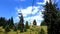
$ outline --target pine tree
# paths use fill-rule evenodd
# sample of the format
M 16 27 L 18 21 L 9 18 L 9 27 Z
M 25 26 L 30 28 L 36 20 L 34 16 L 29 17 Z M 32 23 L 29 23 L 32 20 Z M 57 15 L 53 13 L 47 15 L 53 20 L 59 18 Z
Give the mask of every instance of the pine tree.
M 57 20 L 56 27 L 55 27 L 57 31 L 55 31 L 59 34 L 60 34 L 59 30 L 60 32 L 60 10 L 58 10 L 57 17 L 58 17 Z
M 43 20 L 40 25 L 41 26 L 47 26 L 45 22 Z
M 0 17 L 0 26 L 4 26 L 2 27 L 5 28 L 6 24 L 7 19 L 6 21 L 5 17 Z
M 33 26 L 34 24 L 36 27 L 37 23 L 35 19 L 33 22 Z
M 24 31 L 28 31 L 26 30 L 29 29 L 28 21 L 26 21 L 25 27 Z
M 24 25 L 23 21 L 24 23 L 23 15 L 21 15 L 20 20 L 18 26 L 18 30 L 19 28 L 21 33 L 22 32 L 24 31 Z
M 28 29 L 29 28 L 28 21 L 26 21 L 26 29 Z
M 57 19 L 57 11 L 56 4 L 52 4 L 52 2 L 53 1 L 49 0 L 49 4 L 47 1 L 46 3 L 45 7 L 44 5 L 45 10 L 43 14 L 44 14 L 43 19 L 44 17 L 44 22 L 42 23 L 46 23 L 46 24 L 48 28 L 48 34 L 58 34 L 55 32 L 57 32 L 56 28 L 54 27 L 56 27 Z
M 2 26 L 1 17 L 0 18 L 0 26 Z
M 13 19 L 13 17 L 11 17 L 10 22 L 10 28 L 13 28 L 14 24 Z
M 10 25 L 10 20 L 9 18 L 6 22 L 5 31 L 6 33 L 10 31 L 9 23 Z

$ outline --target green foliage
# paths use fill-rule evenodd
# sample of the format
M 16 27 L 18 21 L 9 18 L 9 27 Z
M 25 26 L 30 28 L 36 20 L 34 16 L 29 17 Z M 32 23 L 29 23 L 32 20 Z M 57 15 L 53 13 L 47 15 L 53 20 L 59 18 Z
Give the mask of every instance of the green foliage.
M 6 21 L 5 17 L 0 17 L 0 26 L 4 26 L 2 27 L 6 26 Z M 4 23 L 4 24 L 3 25 L 3 23 Z
M 5 27 L 5 32 L 9 32 L 10 30 L 8 26 Z
M 40 26 L 47 26 L 45 22 L 43 21 L 42 21 Z
M 42 28 L 41 31 L 37 34 L 45 34 L 45 32 Z
M 53 3 L 53 5 L 51 0 L 49 0 L 49 4 L 47 1 L 44 7 L 45 9 L 43 10 L 45 10 L 43 14 L 44 14 L 43 19 L 44 17 L 44 20 L 41 25 L 42 25 L 46 24 L 48 28 L 48 34 L 58 34 L 55 32 L 58 32 L 58 29 L 60 25 L 59 26 L 58 19 L 59 19 L 57 15 L 57 14 L 59 11 L 58 12 L 57 7 L 55 3 Z
M 57 14 L 58 18 L 57 21 L 60 22 L 60 9 Z
M 11 16 L 9 28 L 10 27 L 12 30 L 14 25 L 13 18 L 13 16 L 12 18 Z
M 33 26 L 34 24 L 36 27 L 37 23 L 35 19 L 33 22 Z
M 25 28 L 28 29 L 29 29 L 28 21 L 26 21 L 26 23 Z
M 35 27 L 30 28 L 32 29 L 27 29 L 27 31 L 25 32 L 20 33 L 22 32 L 18 31 L 20 30 L 14 31 L 12 28 L 11 31 L 7 32 L 5 32 L 5 30 L 1 28 L 2 29 L 2 33 L 1 31 L 0 34 L 6 34 L 4 33 L 8 34 L 38 34 L 41 30 L 41 26 L 37 26 Z M 47 30 L 47 26 L 42 26 L 43 30 L 46 32 Z M 46 33 L 45 33 L 45 34 L 46 34 Z
M 13 19 L 13 18 L 7 20 L 3 17 L 0 17 L 0 26 L 4 26 L 2 27 L 4 28 L 9 25 L 9 28 L 12 28 L 14 26 Z
M 22 16 L 21 14 L 20 19 L 18 26 L 18 30 L 19 28 L 21 33 L 22 32 L 24 31 L 24 25 L 23 21 L 24 23 L 23 14 Z
M 28 31 L 26 30 L 28 29 L 24 28 L 24 32 Z
M 28 21 L 27 20 L 24 28 L 25 33 L 27 30 L 28 29 L 29 29 Z
M 17 27 L 15 25 L 14 30 L 15 31 L 17 31 Z

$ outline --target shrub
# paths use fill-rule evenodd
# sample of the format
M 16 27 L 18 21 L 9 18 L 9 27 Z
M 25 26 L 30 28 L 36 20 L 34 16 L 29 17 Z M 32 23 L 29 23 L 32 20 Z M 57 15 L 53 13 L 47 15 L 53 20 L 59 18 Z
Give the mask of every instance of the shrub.
M 9 32 L 10 31 L 9 27 L 5 27 L 5 32 Z

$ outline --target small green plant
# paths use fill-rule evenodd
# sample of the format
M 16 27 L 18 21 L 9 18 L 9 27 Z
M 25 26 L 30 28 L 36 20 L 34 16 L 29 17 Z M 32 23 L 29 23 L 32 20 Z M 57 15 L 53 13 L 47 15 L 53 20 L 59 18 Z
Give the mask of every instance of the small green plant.
M 6 27 L 5 30 L 5 32 L 9 32 L 10 31 L 9 27 Z
M 42 28 L 41 31 L 37 34 L 45 34 L 45 32 Z
M 14 27 L 14 31 L 17 31 L 17 27 Z

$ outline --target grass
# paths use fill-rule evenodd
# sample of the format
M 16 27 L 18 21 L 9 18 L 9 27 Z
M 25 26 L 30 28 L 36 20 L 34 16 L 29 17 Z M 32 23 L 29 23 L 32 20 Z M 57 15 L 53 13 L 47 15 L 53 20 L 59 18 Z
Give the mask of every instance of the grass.
M 12 30 L 6 34 L 31 34 L 29 33 L 33 34 L 37 34 L 41 31 L 41 27 L 45 32 L 45 34 L 47 34 L 47 26 L 34 26 L 36 27 L 32 27 L 25 32 L 21 33 L 19 32 L 21 31 L 14 31 Z M 1 26 L 0 29 L 0 34 L 5 34 L 5 30 L 4 29 L 3 30 Z

